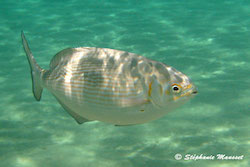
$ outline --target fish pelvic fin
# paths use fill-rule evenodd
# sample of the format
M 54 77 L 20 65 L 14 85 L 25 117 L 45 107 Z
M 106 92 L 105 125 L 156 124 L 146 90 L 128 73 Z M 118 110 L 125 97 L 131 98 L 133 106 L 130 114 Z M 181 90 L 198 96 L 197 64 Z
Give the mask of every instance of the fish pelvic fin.
M 32 87 L 33 93 L 34 96 L 37 101 L 40 101 L 43 89 L 42 84 L 42 80 L 41 78 L 42 74 L 45 70 L 42 69 L 36 62 L 35 58 L 34 58 L 30 49 L 27 41 L 23 32 L 24 31 L 21 31 L 21 35 L 23 47 L 27 57 L 29 64 L 31 72 L 32 83 Z

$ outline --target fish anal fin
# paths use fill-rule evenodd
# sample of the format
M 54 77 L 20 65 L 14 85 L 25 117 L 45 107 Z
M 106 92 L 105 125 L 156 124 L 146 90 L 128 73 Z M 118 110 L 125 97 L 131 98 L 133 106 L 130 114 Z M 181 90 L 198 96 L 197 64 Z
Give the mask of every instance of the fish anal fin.
M 65 107 L 63 107 L 75 120 L 78 124 L 82 124 L 86 122 L 87 122 L 91 121 L 83 117 L 68 109 L 66 109 L 66 105 Z
M 58 101 L 65 110 L 66 110 L 69 115 L 73 117 L 78 124 L 83 124 L 83 123 L 92 121 L 93 120 L 88 120 L 88 119 L 81 116 L 73 111 L 62 102 L 61 101 L 60 99 L 55 96 Z

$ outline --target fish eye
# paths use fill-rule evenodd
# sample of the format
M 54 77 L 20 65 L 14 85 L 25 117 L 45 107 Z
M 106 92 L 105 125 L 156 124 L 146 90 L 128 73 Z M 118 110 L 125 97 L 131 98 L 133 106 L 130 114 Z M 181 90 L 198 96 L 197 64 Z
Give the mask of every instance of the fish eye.
M 172 91 L 175 93 L 179 93 L 181 90 L 181 86 L 177 84 L 172 84 Z

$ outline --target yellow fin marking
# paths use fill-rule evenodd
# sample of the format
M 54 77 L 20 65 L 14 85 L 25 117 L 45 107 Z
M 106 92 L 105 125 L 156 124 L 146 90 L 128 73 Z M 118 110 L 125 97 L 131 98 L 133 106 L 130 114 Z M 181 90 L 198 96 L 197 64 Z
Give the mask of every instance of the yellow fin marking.
M 153 81 L 150 83 L 149 83 L 148 96 L 151 96 L 152 91 L 152 87 Z

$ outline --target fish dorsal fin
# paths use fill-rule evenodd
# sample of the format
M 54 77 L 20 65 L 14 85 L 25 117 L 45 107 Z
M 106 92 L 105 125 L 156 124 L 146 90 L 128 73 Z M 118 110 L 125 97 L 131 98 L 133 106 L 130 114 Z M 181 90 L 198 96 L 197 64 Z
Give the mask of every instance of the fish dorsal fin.
M 78 124 L 81 124 L 86 122 L 90 122 L 92 120 L 89 120 L 81 116 L 73 111 L 68 107 L 64 104 L 63 103 L 60 99 L 55 96 L 57 100 L 61 105 L 67 112 L 67 113 L 73 117 Z
M 59 64 L 65 62 L 66 62 L 70 59 L 74 52 L 75 52 L 77 51 L 73 48 L 68 48 L 66 49 L 65 49 L 59 52 L 54 56 L 50 62 L 50 68 L 54 68 Z

